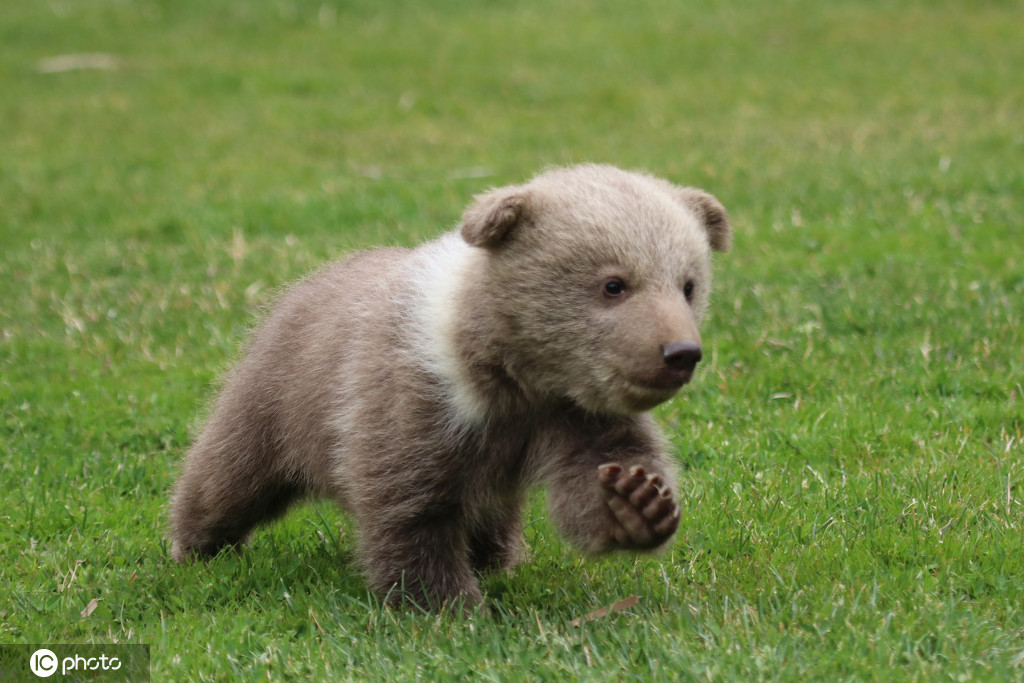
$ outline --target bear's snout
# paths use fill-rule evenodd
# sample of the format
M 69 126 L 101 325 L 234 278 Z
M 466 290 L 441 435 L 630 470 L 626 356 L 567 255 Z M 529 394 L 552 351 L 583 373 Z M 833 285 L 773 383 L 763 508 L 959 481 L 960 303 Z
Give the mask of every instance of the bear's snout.
M 702 354 L 700 345 L 694 342 L 688 341 L 678 341 L 665 345 L 662 349 L 662 354 L 666 365 L 673 370 L 692 372 L 697 364 L 702 358 Z
M 689 382 L 693 375 L 696 365 L 702 358 L 701 346 L 697 343 L 690 341 L 676 341 L 663 346 L 662 351 L 664 365 L 659 374 L 657 384 L 667 389 L 676 389 Z

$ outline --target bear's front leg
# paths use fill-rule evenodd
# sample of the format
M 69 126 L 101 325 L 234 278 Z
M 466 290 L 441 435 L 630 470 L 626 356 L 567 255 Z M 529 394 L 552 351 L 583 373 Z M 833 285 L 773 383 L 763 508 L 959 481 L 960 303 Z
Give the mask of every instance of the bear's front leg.
M 675 533 L 680 519 L 680 508 L 660 475 L 646 473 L 642 466 L 636 465 L 627 470 L 617 463 L 608 463 L 597 467 L 597 477 L 603 489 L 604 499 L 618 524 L 609 530 L 620 548 L 641 550 L 659 546 Z
M 674 462 L 666 450 L 663 438 L 649 415 L 600 419 L 592 416 L 578 422 L 558 426 L 536 444 L 535 456 L 543 479 L 548 485 L 549 510 L 561 535 L 587 554 L 599 554 L 616 550 L 653 551 L 667 544 L 678 527 L 681 513 L 674 496 L 675 478 Z
M 469 562 L 469 551 L 465 531 L 457 524 L 448 520 L 440 522 L 389 526 L 378 522 L 364 525 L 358 548 L 359 558 L 369 585 L 380 598 L 392 605 L 415 605 L 424 610 L 437 611 L 454 608 L 468 611 L 482 602 L 482 595 Z

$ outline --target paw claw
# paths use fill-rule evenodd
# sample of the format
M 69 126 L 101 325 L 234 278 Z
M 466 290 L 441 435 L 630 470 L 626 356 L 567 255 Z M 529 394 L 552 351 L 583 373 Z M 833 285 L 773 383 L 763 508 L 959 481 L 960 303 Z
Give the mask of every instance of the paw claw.
M 643 509 L 654 500 L 658 500 L 658 495 L 657 490 L 651 487 L 638 487 L 629 497 L 630 502 L 638 509 Z
M 619 465 L 614 463 L 609 463 L 598 466 L 598 473 L 600 481 L 606 486 L 612 486 L 621 474 L 623 468 Z
M 656 522 L 670 516 L 674 505 L 670 500 L 661 497 L 657 497 L 642 508 L 641 513 L 645 519 L 652 522 Z
M 604 491 L 604 495 L 616 524 L 607 532 L 621 548 L 641 549 L 654 547 L 663 543 L 675 532 L 679 522 L 680 510 L 662 476 L 657 473 L 647 474 L 641 464 L 625 468 L 614 462 L 598 466 L 598 477 Z
M 680 516 L 680 510 L 677 504 L 670 514 L 659 522 L 655 523 L 653 527 L 655 533 L 662 536 L 668 536 L 675 532 L 679 522 Z

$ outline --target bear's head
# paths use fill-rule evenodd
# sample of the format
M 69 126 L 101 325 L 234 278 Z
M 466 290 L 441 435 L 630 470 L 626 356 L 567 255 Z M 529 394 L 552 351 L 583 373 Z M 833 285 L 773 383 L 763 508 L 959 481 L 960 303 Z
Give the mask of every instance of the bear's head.
M 549 171 L 520 186 L 500 188 L 479 196 L 464 214 L 460 233 L 466 242 L 486 251 L 483 291 L 501 328 L 501 361 L 508 374 L 530 394 L 557 399 L 569 398 L 584 409 L 601 414 L 627 414 L 647 410 L 673 396 L 690 379 L 701 356 L 699 324 L 707 308 L 711 286 L 711 252 L 729 249 L 732 231 L 724 208 L 715 198 L 701 190 L 679 187 L 660 179 L 607 166 L 585 165 Z

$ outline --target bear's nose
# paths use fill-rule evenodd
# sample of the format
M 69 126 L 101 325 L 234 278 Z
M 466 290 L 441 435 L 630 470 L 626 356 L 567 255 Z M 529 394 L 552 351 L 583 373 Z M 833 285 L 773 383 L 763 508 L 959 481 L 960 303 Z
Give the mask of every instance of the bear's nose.
M 700 345 L 694 342 L 686 341 L 678 341 L 667 344 L 662 348 L 663 358 L 667 366 L 673 369 L 683 371 L 692 371 L 701 359 L 702 355 Z

